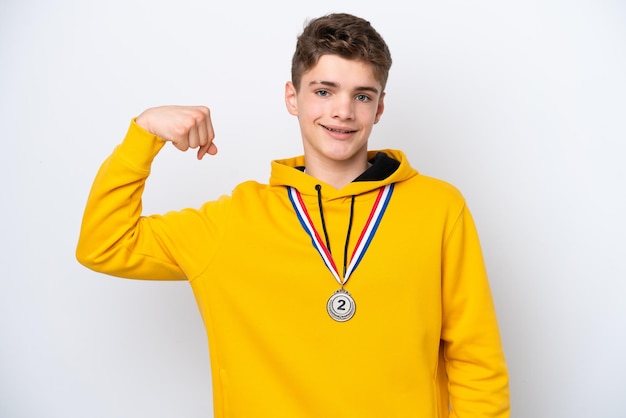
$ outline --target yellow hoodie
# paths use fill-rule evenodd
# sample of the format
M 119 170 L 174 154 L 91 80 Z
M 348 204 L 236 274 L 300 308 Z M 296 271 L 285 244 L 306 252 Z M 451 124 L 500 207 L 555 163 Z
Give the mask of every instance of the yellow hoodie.
M 213 378 L 214 415 L 218 418 L 392 418 L 479 417 L 502 418 L 509 416 L 508 377 L 494 308 L 474 223 L 461 194 L 447 183 L 417 173 L 400 151 L 369 152 L 374 166 L 360 178 L 338 191 L 303 172 L 304 157 L 272 162 L 271 183 L 244 182 L 230 194 L 195 209 L 142 217 L 141 197 L 152 162 L 164 143 L 133 122 L 125 139 L 101 167 L 87 201 L 76 258 L 88 268 L 117 277 L 190 281 L 208 334 Z M 332 257 L 339 269 L 350 257 L 370 214 L 380 188 L 393 183 L 393 192 L 367 250 L 344 286 L 356 302 L 355 316 L 342 323 L 327 314 L 327 300 L 340 286 L 313 245 L 290 200 L 287 186 L 298 190 L 314 226 L 325 244 L 327 235 Z

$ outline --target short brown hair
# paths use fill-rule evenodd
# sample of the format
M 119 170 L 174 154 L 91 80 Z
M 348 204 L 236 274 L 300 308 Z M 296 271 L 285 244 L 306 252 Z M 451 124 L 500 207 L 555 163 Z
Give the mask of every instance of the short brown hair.
M 292 59 L 291 77 L 295 88 L 299 91 L 302 75 L 315 66 L 322 55 L 332 54 L 347 59 L 361 61 L 372 65 L 375 78 L 380 82 L 384 91 L 392 61 L 389 49 L 382 37 L 371 25 L 369 21 L 349 14 L 337 13 L 323 16 L 309 21 L 298 38 L 295 52 Z

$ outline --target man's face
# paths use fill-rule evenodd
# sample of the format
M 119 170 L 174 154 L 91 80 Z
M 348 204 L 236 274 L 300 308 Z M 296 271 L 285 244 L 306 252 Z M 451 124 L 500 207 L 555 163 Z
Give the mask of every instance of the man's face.
M 335 55 L 323 55 L 315 66 L 303 75 L 301 80 L 300 91 L 296 92 L 295 87 L 290 81 L 286 86 L 285 100 L 289 113 L 298 117 L 306 157 L 329 164 L 341 164 L 355 162 L 364 162 L 367 158 L 367 143 L 374 124 L 378 122 L 384 108 L 382 86 L 375 78 L 370 65 L 357 61 L 345 59 Z

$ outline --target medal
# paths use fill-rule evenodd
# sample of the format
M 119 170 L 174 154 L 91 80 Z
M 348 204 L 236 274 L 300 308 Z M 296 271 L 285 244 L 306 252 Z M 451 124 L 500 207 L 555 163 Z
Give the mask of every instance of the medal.
M 356 308 L 354 300 L 348 292 L 343 289 L 339 289 L 330 297 L 327 303 L 327 310 L 329 315 L 335 320 L 339 322 L 348 321 L 354 315 Z
M 347 268 L 344 262 L 344 274 L 342 279 L 337 268 L 330 251 L 321 239 L 319 234 L 315 228 L 300 194 L 295 188 L 288 186 L 288 195 L 297 216 L 302 226 L 310 237 L 313 245 L 320 255 L 324 263 L 341 287 L 329 299 L 327 303 L 327 311 L 331 318 L 339 322 L 345 322 L 352 318 L 356 309 L 356 305 L 352 296 L 345 290 L 344 286 L 362 259 L 377 229 L 389 202 L 393 191 L 393 184 L 389 184 L 380 189 L 366 223 L 360 235 Z

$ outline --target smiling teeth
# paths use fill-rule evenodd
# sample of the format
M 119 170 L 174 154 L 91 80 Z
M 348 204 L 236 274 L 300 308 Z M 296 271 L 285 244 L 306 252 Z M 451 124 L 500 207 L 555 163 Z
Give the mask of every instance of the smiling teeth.
M 331 129 L 333 128 L 324 127 L 328 130 L 333 132 L 345 134 L 355 132 L 351 130 L 347 130 Z

